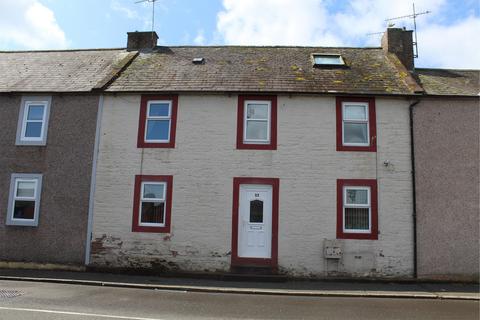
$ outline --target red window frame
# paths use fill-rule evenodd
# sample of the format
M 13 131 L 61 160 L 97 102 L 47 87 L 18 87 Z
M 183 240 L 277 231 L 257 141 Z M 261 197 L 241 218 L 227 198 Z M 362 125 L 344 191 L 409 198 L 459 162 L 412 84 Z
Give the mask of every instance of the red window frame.
M 354 151 L 373 152 L 377 152 L 376 121 L 376 113 L 375 98 L 371 97 L 336 97 L 336 135 L 337 151 Z M 357 102 L 368 103 L 369 123 L 369 137 L 370 145 L 366 146 L 349 146 L 343 145 L 343 111 L 342 104 L 345 102 Z
M 132 232 L 143 232 L 166 233 L 170 233 L 171 223 L 171 215 L 173 183 L 173 176 L 169 175 L 136 175 L 135 178 L 134 192 L 133 207 L 133 211 Z M 166 200 L 165 213 L 165 225 L 160 227 L 152 226 L 139 226 L 140 204 L 140 198 L 141 188 L 142 182 L 165 182 L 167 186 L 166 195 L 165 202 Z
M 269 150 L 277 150 L 277 96 L 273 95 L 239 95 L 238 98 L 237 126 L 237 149 Z M 270 101 L 271 105 L 270 116 L 270 143 L 266 144 L 244 143 L 243 135 L 244 127 L 244 115 L 245 101 L 249 100 Z
M 363 239 L 378 240 L 378 203 L 377 184 L 377 180 L 373 179 L 338 179 L 337 182 L 337 239 Z M 356 187 L 354 186 L 366 187 L 370 187 L 371 207 L 371 224 L 370 233 L 361 233 L 343 232 L 343 191 L 344 187 L 350 187 L 348 186 Z
M 277 268 L 278 262 L 278 237 L 279 215 L 279 186 L 280 182 L 279 178 L 239 177 L 234 177 L 233 182 L 233 194 L 232 217 L 232 234 L 231 245 L 232 249 L 231 264 L 233 266 L 242 266 L 246 265 L 251 266 L 265 266 L 270 267 L 273 269 Z M 249 184 L 272 185 L 272 227 L 271 258 L 246 258 L 238 256 L 238 239 L 239 207 L 240 185 Z
M 137 148 L 174 148 L 175 146 L 176 127 L 178 106 L 178 95 L 142 95 L 141 99 L 139 119 L 139 126 L 137 144 Z M 172 101 L 171 112 L 170 138 L 169 142 L 149 142 L 145 141 L 146 120 L 147 116 L 147 107 L 149 100 L 168 100 Z

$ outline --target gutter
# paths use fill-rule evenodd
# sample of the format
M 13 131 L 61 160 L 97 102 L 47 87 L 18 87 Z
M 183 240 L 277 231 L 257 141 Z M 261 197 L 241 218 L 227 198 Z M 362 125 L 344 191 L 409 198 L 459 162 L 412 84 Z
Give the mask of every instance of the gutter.
M 417 227 L 416 204 L 416 191 L 415 168 L 415 159 L 414 140 L 414 136 L 413 113 L 413 109 L 420 101 L 418 99 L 409 105 L 410 130 L 411 150 L 411 162 L 412 170 L 411 168 L 412 178 L 412 189 L 413 211 L 412 215 L 413 219 L 413 239 L 414 245 L 413 249 L 414 253 L 413 261 L 414 265 L 414 275 L 413 273 L 414 278 L 418 278 L 417 267 Z
M 99 99 L 97 117 L 96 130 L 93 155 L 92 166 L 91 180 L 89 200 L 88 210 L 87 231 L 85 251 L 85 265 L 89 265 L 90 263 L 91 244 L 92 236 L 93 212 L 94 210 L 94 200 L 96 181 L 96 174 L 99 145 L 101 125 L 102 116 L 103 112 L 104 96 L 100 94 Z

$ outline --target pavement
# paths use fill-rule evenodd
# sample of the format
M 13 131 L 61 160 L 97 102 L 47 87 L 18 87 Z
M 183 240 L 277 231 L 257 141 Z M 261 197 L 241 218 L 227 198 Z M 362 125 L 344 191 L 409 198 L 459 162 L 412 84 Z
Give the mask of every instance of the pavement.
M 436 283 L 408 281 L 404 282 L 366 281 L 313 280 L 274 282 L 244 281 L 249 279 L 241 279 L 242 281 L 229 281 L 214 279 L 179 277 L 167 277 L 84 272 L 10 269 L 0 269 L 0 280 L 40 282 L 95 286 L 175 291 L 190 292 L 247 294 L 287 296 L 322 297 L 344 297 L 430 299 L 469 300 L 480 301 L 479 285 L 470 283 Z

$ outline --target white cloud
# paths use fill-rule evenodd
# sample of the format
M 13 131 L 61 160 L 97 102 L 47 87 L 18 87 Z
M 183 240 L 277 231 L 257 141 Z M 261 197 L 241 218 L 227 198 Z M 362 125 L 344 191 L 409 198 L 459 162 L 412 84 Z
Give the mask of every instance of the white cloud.
M 480 43 L 479 39 L 480 31 L 480 18 L 472 16 L 456 24 L 448 26 L 444 26 L 436 24 L 429 25 L 419 33 L 418 38 L 419 56 L 418 65 L 436 65 L 444 67 L 476 69 L 480 69 Z
M 198 30 L 197 34 L 193 41 L 196 45 L 205 45 L 206 39 L 204 35 L 204 31 L 205 30 L 202 29 Z
M 142 25 L 140 29 L 147 30 L 152 30 L 152 2 L 146 0 L 142 2 L 137 3 L 132 1 L 126 0 L 122 0 L 125 2 L 121 2 L 121 0 L 110 0 L 110 8 L 115 11 L 119 13 L 126 18 L 132 20 L 136 20 L 140 21 Z M 155 7 L 156 11 L 160 10 L 165 12 L 169 9 L 159 0 L 155 1 Z M 159 28 L 159 21 L 155 20 L 155 29 L 158 30 Z M 133 6 L 135 6 L 140 10 L 133 9 Z
M 358 45 L 364 43 L 371 45 L 378 46 L 380 42 L 378 37 L 367 36 L 367 34 L 384 31 L 388 24 L 385 19 L 408 15 L 412 13 L 412 5 L 410 1 L 366 0 L 352 0 L 341 11 L 333 15 L 332 25 L 342 37 L 345 43 L 349 45 Z M 446 0 L 416 0 L 416 12 L 423 12 L 429 9 L 435 8 L 433 14 L 438 13 L 440 8 L 445 5 Z M 412 20 L 408 18 L 394 20 L 390 22 L 395 24 L 396 27 L 412 27 Z M 433 15 L 423 15 L 417 18 L 420 24 L 424 21 L 431 19 Z
M 413 5 L 409 1 L 373 0 L 353 0 L 341 2 L 325 0 L 266 0 L 262 1 L 252 0 L 223 0 L 223 10 L 217 15 L 217 32 L 222 40 L 228 44 L 286 45 L 351 46 L 380 46 L 380 35 L 370 37 L 366 34 L 384 31 L 387 25 L 386 19 L 411 14 Z M 480 31 L 480 17 L 474 16 L 444 25 L 450 20 L 449 3 L 445 0 L 415 0 L 416 12 L 429 10 L 433 13 L 417 17 L 418 37 L 420 59 L 416 61 L 417 66 L 461 68 L 480 68 L 480 63 L 476 53 L 480 51 L 480 41 L 475 41 Z M 396 27 L 412 28 L 412 20 L 407 18 L 393 21 Z
M 118 1 L 116 0 L 112 0 L 110 4 L 112 10 L 119 12 L 129 19 L 138 19 L 141 17 L 140 16 L 136 10 L 133 10 L 123 5 Z
M 328 30 L 327 12 L 321 0 L 303 0 L 300 5 L 299 0 L 264 0 L 260 1 L 254 0 L 223 0 L 224 10 L 217 15 L 217 29 L 226 43 L 230 44 L 285 45 L 336 45 L 340 43 L 336 35 Z
M 56 21 L 53 11 L 36 0 L 2 0 L 0 3 L 0 47 L 17 47 L 23 49 L 58 49 L 67 47 L 67 42 L 65 34 Z

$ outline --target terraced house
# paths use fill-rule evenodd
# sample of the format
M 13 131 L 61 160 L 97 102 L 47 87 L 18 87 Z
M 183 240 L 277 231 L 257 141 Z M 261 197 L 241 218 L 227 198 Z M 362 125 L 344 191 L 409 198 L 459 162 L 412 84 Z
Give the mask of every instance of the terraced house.
M 140 50 L 139 54 L 105 91 L 103 106 L 95 187 L 91 266 L 205 272 L 224 272 L 256 267 L 293 276 L 316 276 L 333 275 L 411 277 L 414 272 L 414 249 L 412 168 L 409 108 L 420 89 L 402 62 L 414 58 L 398 51 L 398 43 L 412 35 L 394 28 L 382 48 L 262 47 L 157 47 L 151 33 L 129 33 L 129 49 Z
M 133 54 L 121 49 L 115 50 L 40 51 L 32 52 L 0 52 L 0 118 L 4 122 L 0 127 L 0 259 L 2 266 L 10 264 L 14 267 L 26 262 L 28 267 L 34 267 L 33 263 L 47 263 L 82 266 L 85 262 L 85 258 L 92 166 L 100 95 L 94 91 L 102 88 Z
M 76 268 L 149 270 L 154 272 L 237 273 L 269 273 L 297 277 L 321 277 L 430 278 L 478 280 L 479 170 L 479 104 L 478 71 L 415 69 L 411 30 L 388 28 L 378 48 L 208 46 L 158 46 L 155 32 L 130 32 L 126 49 L 84 50 L 0 53 L 0 119 L 8 119 L 0 129 L 0 263 L 54 263 Z
M 417 212 L 418 276 L 431 279 L 449 279 L 478 281 L 480 266 L 479 230 L 480 222 L 480 158 L 480 89 L 479 70 L 416 69 L 416 73 L 426 93 L 413 109 L 414 144 Z

